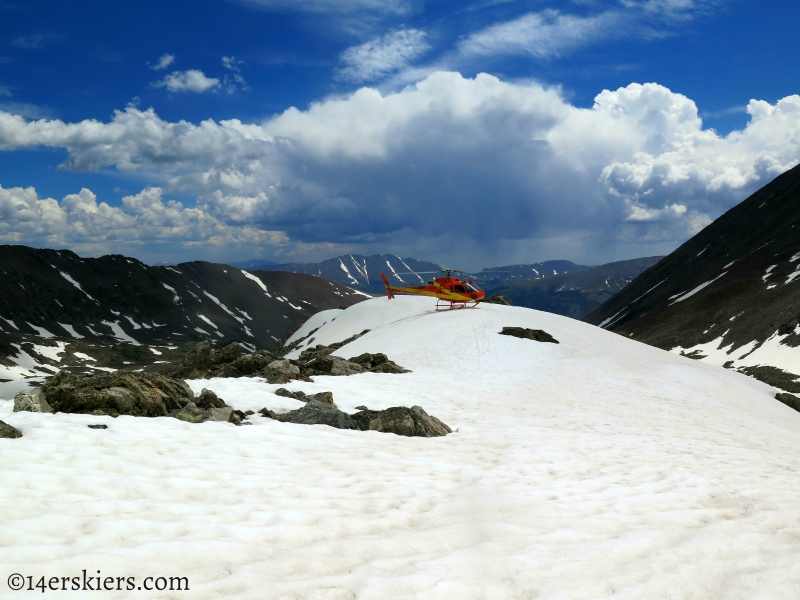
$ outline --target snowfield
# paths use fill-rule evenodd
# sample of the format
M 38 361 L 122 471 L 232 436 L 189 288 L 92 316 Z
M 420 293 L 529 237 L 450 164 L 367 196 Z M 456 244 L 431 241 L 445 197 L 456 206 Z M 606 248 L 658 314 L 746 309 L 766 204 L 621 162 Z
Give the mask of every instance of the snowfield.
M 372 409 L 418 404 L 453 428 L 453 435 L 429 439 L 283 423 L 254 415 L 251 427 L 212 422 L 195 425 L 169 418 L 99 417 L 61 414 L 13 413 L 10 399 L 0 402 L 0 419 L 23 430 L 24 438 L 0 441 L 0 575 L 76 576 L 84 569 L 113 577 L 188 576 L 191 593 L 104 591 L 101 598 L 404 599 L 583 599 L 607 597 L 654 599 L 797 598 L 800 587 L 800 414 L 774 400 L 775 389 L 739 374 L 650 347 L 578 321 L 528 309 L 484 304 L 476 309 L 434 313 L 432 299 L 400 297 L 392 301 L 380 298 L 314 316 L 295 336 L 297 340 L 316 328 L 311 344 L 337 342 L 369 328 L 370 332 L 335 353 L 346 358 L 365 352 L 383 352 L 413 373 L 321 377 L 284 386 L 309 393 L 330 390 L 340 408 L 351 413 L 361 403 Z M 289 410 L 302 404 L 271 393 L 279 386 L 248 378 L 190 382 L 195 391 L 209 386 L 235 408 Z M 497 335 L 503 325 L 543 329 L 560 341 L 558 345 Z M 60 592 L 59 597 L 87 598 L 86 592 Z M 107 423 L 108 430 L 87 429 L 89 423 Z M 19 598 L 3 586 L 0 595 Z

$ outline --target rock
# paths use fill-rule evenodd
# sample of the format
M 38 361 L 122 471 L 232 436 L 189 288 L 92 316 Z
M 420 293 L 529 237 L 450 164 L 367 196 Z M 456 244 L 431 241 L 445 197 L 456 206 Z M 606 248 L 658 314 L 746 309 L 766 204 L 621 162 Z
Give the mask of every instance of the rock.
M 186 406 L 181 409 L 172 412 L 169 416 L 173 417 L 186 422 L 195 423 L 200 423 L 208 421 L 226 422 L 230 420 L 234 411 L 229 407 L 214 407 L 202 409 L 193 402 L 189 402 Z
M 205 341 L 198 344 L 184 356 L 181 362 L 170 370 L 170 375 L 174 377 L 191 379 L 200 378 L 211 368 L 212 364 L 211 360 L 212 350 L 210 342 Z
M 496 294 L 488 298 L 484 298 L 481 302 L 493 304 L 496 304 L 509 306 L 513 306 L 513 304 L 508 298 L 500 294 Z
M 211 421 L 229 421 L 230 417 L 234 410 L 229 407 L 223 408 L 212 408 L 205 411 L 206 420 Z
M 211 363 L 213 366 L 234 362 L 242 356 L 242 351 L 241 347 L 238 343 L 234 342 L 221 349 L 212 351 L 210 358 Z
M 212 408 L 224 408 L 227 406 L 225 402 L 216 395 L 213 391 L 203 388 L 195 403 L 197 407 L 204 410 Z
M 285 384 L 294 379 L 298 379 L 300 375 L 300 368 L 292 363 L 287 359 L 281 359 L 269 363 L 262 373 L 269 383 Z
M 274 393 L 279 396 L 291 398 L 303 401 L 307 401 L 306 394 L 301 391 L 297 391 L 293 392 L 285 388 L 278 388 Z
M 366 371 L 361 365 L 349 361 L 340 357 L 332 356 L 322 356 L 314 360 L 304 366 L 304 370 L 311 375 L 349 376 L 353 374 L 362 373 Z
M 321 424 L 340 429 L 358 429 L 350 416 L 332 405 L 318 400 L 311 400 L 301 408 L 296 410 L 281 414 L 277 414 L 265 408 L 259 411 L 263 416 L 275 419 L 279 421 L 298 424 Z
M 246 376 L 252 375 L 264 369 L 269 364 L 279 359 L 275 355 L 263 350 L 259 350 L 251 354 L 242 356 L 231 363 L 239 372 Z
M 0 438 L 10 439 L 14 439 L 21 438 L 22 434 L 19 430 L 12 426 L 0 420 Z
M 46 400 L 44 392 L 40 389 L 20 391 L 14 399 L 14 406 L 13 411 L 18 412 L 22 411 L 33 412 L 49 413 L 53 412 Z
M 184 381 L 173 379 L 154 373 L 141 373 L 119 372 L 77 376 L 65 371 L 61 371 L 45 383 L 41 388 L 47 402 L 54 412 L 110 415 L 115 417 L 121 414 L 152 417 L 163 416 L 181 409 L 193 400 L 193 393 Z
M 506 335 L 524 339 L 529 339 L 535 341 L 553 343 L 557 344 L 560 342 L 543 330 L 515 327 L 504 327 L 500 333 L 502 335 Z
M 800 412 L 800 398 L 792 394 L 786 393 L 777 393 L 775 399 Z
M 369 410 L 366 406 L 360 405 L 362 406 L 357 406 L 356 409 L 360 411 L 365 411 Z
M 410 409 L 406 407 L 394 407 L 379 411 L 372 411 L 359 406 L 362 410 L 352 415 L 352 419 L 360 430 L 373 430 L 411 437 L 436 437 L 446 435 L 452 431 L 448 426 L 435 417 L 428 415 L 420 406 L 415 406 Z
M 104 429 L 108 429 L 108 426 L 105 424 L 90 424 L 89 423 L 88 428 L 95 429 L 100 429 L 100 430 Z
M 242 420 L 244 413 L 239 412 L 241 411 L 232 410 L 228 418 L 228 422 L 232 423 L 238 426 L 242 424 Z
M 375 366 L 368 371 L 375 373 L 391 373 L 395 374 L 406 373 L 410 372 L 410 371 L 398 365 L 392 361 L 388 361 Z
M 332 392 L 320 392 L 312 395 L 306 396 L 301 400 L 306 402 L 311 401 L 317 401 L 325 403 L 330 405 L 336 407 L 333 398 Z

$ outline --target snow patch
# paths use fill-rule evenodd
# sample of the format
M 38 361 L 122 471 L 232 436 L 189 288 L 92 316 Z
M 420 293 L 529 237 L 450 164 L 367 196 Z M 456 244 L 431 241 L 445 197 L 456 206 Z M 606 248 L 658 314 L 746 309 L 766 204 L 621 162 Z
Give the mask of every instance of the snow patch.
M 724 272 L 715 278 L 700 285 L 686 293 L 677 295 L 677 299 L 670 303 L 670 305 L 677 303 L 687 299 L 698 293 L 715 282 L 717 280 L 726 274 L 726 272 Z M 673 296 L 669 299 L 676 298 L 676 296 Z
M 223 304 L 218 298 L 211 294 L 206 291 L 202 292 L 213 301 L 228 314 L 236 320 L 242 324 L 244 324 L 244 320 L 240 317 L 236 315 Z
M 244 270 L 241 270 L 242 274 L 249 279 L 256 283 L 268 297 L 273 297 L 269 293 L 266 286 L 260 278 Z
M 27 325 L 33 329 L 36 330 L 37 334 L 41 337 L 47 338 L 51 338 L 56 337 L 54 334 L 43 328 L 37 326 L 30 323 L 26 322 Z
M 70 336 L 77 339 L 84 339 L 84 336 L 78 334 L 72 325 L 68 324 L 58 323 L 65 331 L 67 331 Z
M 139 342 L 130 336 L 123 330 L 118 321 L 113 322 L 104 320 L 100 322 L 105 325 L 111 329 L 114 337 L 122 341 L 128 342 L 132 344 L 137 346 L 141 345 Z
M 64 278 L 84 294 L 93 301 L 99 304 L 94 298 L 85 291 L 77 281 L 68 274 L 62 271 L 59 271 L 60 275 Z

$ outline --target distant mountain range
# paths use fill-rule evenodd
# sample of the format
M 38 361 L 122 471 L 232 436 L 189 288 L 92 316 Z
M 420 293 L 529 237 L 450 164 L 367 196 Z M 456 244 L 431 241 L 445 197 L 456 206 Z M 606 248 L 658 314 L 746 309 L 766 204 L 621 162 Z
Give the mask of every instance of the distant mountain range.
M 660 256 L 626 261 L 595 267 L 581 265 L 565 260 L 555 260 L 526 264 L 516 264 L 487 268 L 475 273 L 456 272 L 457 276 L 474 280 L 488 295 L 501 294 L 511 299 L 515 305 L 580 318 L 617 292 L 645 269 L 655 263 Z M 241 268 L 276 270 L 317 275 L 370 294 L 384 294 L 384 287 L 379 274 L 384 273 L 391 282 L 398 285 L 424 285 L 432 278 L 441 273 L 442 267 L 435 263 L 412 258 L 404 258 L 391 254 L 364 255 L 351 254 L 339 256 L 319 263 L 296 263 L 278 264 L 267 261 L 254 260 L 232 264 Z
M 714 364 L 740 369 L 763 379 L 778 370 L 800 373 L 800 170 L 800 165 L 783 174 L 719 218 L 664 259 L 649 269 L 614 297 L 586 316 L 586 321 L 634 339 Z M 800 382 L 794 384 L 800 392 Z
M 385 288 L 379 275 L 383 273 L 393 282 L 400 285 L 423 285 L 443 267 L 435 263 L 409 258 L 404 258 L 391 254 L 380 254 L 368 256 L 357 254 L 347 254 L 317 263 L 294 263 L 278 264 L 255 260 L 232 264 L 241 268 L 257 268 L 274 271 L 283 271 L 315 275 L 370 294 L 382 294 Z
M 363 293 L 318 277 L 277 271 L 251 271 L 205 262 L 192 262 L 166 267 L 148 266 L 135 259 L 113 254 L 99 258 L 82 258 L 72 252 L 2 245 L 0 253 L 0 333 L 37 335 L 45 338 L 100 339 L 126 341 L 136 345 L 165 345 L 210 339 L 218 343 L 237 341 L 254 348 L 270 348 L 283 336 L 320 310 L 349 306 L 368 297 Z
M 515 306 L 522 306 L 579 319 L 602 304 L 626 286 L 640 274 L 664 257 L 657 256 L 616 262 L 594 267 L 586 267 L 563 261 L 552 261 L 538 265 L 550 265 L 554 263 L 568 263 L 560 265 L 563 270 L 560 274 L 551 274 L 557 269 L 540 269 L 543 275 L 537 278 L 524 280 L 513 280 L 506 284 L 486 289 L 487 295 L 500 294 L 510 299 Z M 513 278 L 520 278 L 525 275 L 515 273 Z

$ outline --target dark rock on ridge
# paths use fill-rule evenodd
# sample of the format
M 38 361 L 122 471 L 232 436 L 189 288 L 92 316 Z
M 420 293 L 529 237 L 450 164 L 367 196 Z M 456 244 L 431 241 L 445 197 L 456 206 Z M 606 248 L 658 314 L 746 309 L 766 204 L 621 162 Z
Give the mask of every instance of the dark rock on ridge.
M 483 303 L 503 305 L 509 306 L 513 306 L 513 304 L 507 297 L 500 294 L 494 294 L 493 296 L 487 297 L 482 300 Z
M 534 341 L 552 343 L 558 344 L 560 342 L 557 340 L 548 333 L 542 330 L 517 327 L 504 327 L 500 333 L 502 335 L 506 335 L 523 339 L 529 339 Z
M 743 367 L 736 370 L 770 385 L 793 393 L 800 393 L 800 376 L 794 374 L 773 366 L 759 366 L 755 367 Z
M 87 427 L 91 429 L 95 429 L 102 430 L 108 429 L 108 426 L 105 424 L 89 424 Z
M 791 394 L 787 393 L 776 393 L 776 399 L 797 411 L 800 411 L 800 398 Z
M 0 438 L 10 439 L 14 439 L 21 438 L 22 434 L 19 430 L 12 426 L 0 420 Z

